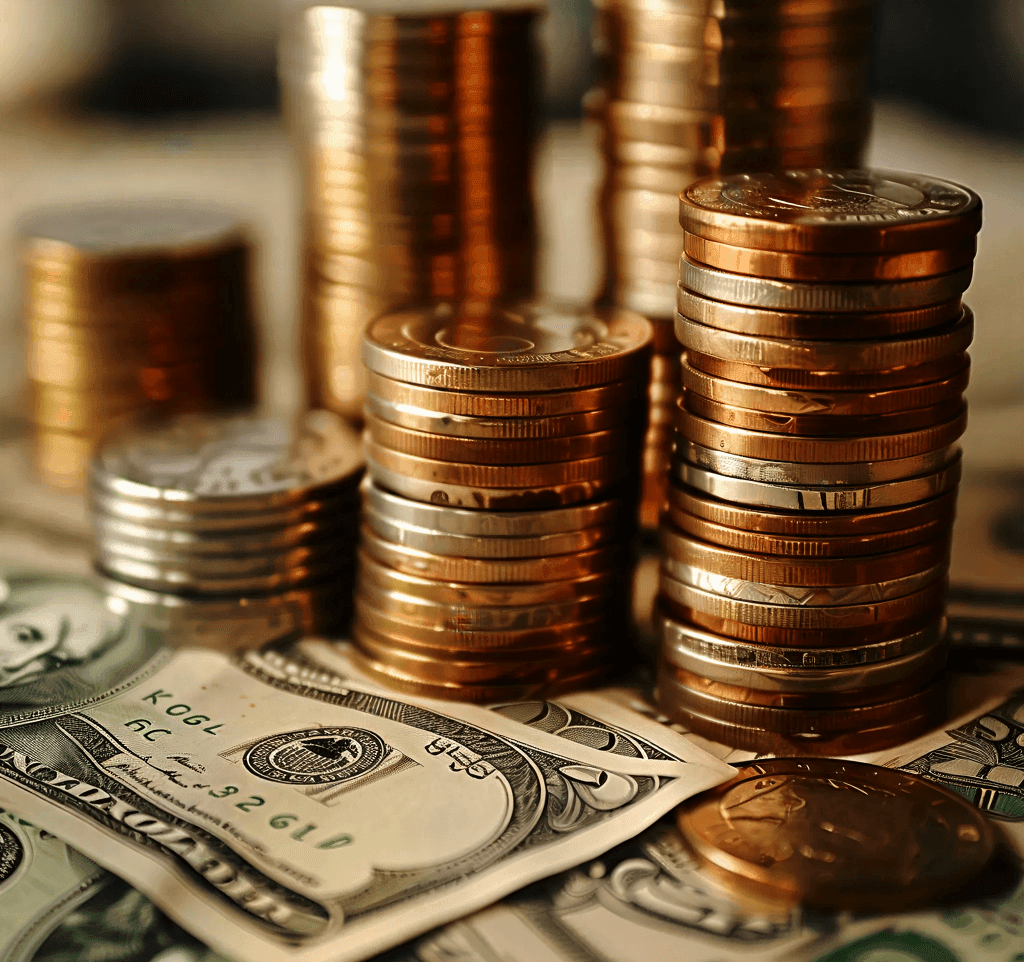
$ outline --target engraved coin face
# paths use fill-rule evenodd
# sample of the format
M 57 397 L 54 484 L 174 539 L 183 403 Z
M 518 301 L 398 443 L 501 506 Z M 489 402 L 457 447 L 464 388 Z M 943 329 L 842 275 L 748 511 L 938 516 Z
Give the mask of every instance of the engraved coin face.
M 336 483 L 356 474 L 363 463 L 358 437 L 337 415 L 324 411 L 311 411 L 294 420 L 255 414 L 184 415 L 155 427 L 135 425 L 114 436 L 99 452 L 93 464 L 93 479 L 100 486 L 133 496 L 177 500 L 258 499 Z
M 981 813 L 961 797 L 906 773 L 869 765 L 832 760 L 769 759 L 741 768 L 734 779 L 682 807 L 677 815 L 681 832 L 699 858 L 731 883 L 781 901 L 797 901 L 831 910 L 892 911 L 919 904 L 955 889 L 984 867 L 994 848 L 993 832 Z

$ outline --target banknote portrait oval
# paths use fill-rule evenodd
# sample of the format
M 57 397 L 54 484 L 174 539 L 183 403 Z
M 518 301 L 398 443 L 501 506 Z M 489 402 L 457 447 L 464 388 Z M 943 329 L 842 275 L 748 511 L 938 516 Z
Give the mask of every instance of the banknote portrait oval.
M 380 765 L 389 752 L 388 746 L 374 733 L 364 729 L 343 727 L 324 727 L 286 732 L 265 738 L 248 749 L 242 759 L 244 766 L 258 777 L 285 784 L 314 786 L 341 782 L 366 774 Z
M 6 882 L 15 872 L 24 859 L 25 850 L 21 841 L 13 831 L 0 823 L 0 885 Z

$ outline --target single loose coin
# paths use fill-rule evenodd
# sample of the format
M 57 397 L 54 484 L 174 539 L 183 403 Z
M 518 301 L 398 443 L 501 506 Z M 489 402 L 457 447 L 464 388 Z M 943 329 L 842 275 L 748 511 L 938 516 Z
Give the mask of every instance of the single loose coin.
M 684 288 L 710 299 L 752 307 L 803 312 L 871 312 L 908 310 L 959 298 L 971 283 L 973 268 L 969 266 L 935 277 L 902 281 L 841 283 L 776 280 L 723 271 L 696 262 L 684 254 L 680 261 L 680 282 Z
M 619 545 L 601 547 L 568 555 L 523 559 L 468 559 L 442 555 L 386 541 L 365 525 L 360 534 L 360 547 L 380 563 L 410 574 L 445 581 L 504 585 L 576 578 L 622 570 L 626 554 Z
M 371 394 L 366 397 L 364 413 L 387 423 L 430 434 L 464 438 L 532 440 L 562 438 L 587 434 L 621 426 L 639 415 L 639 405 L 635 414 L 621 408 L 609 408 L 550 417 L 510 418 L 488 418 L 441 413 L 385 401 Z
M 782 390 L 712 377 L 693 367 L 684 359 L 681 369 L 681 383 L 690 397 L 698 396 L 719 403 L 771 415 L 792 416 L 799 420 L 807 416 L 836 417 L 840 418 L 891 415 L 895 412 L 898 417 L 915 414 L 915 410 L 943 404 L 956 403 L 966 389 L 969 379 L 969 361 L 965 360 L 962 370 L 950 378 L 915 386 L 884 391 L 865 392 L 845 391 Z
M 819 313 L 784 311 L 730 304 L 703 297 L 678 284 L 676 306 L 678 313 L 700 324 L 740 334 L 763 337 L 815 340 L 864 340 L 912 335 L 961 317 L 962 304 L 959 298 L 911 310 L 881 312 Z
M 651 336 L 650 324 L 639 315 L 623 310 L 580 310 L 531 306 L 488 309 L 479 315 L 443 304 L 433 309 L 387 313 L 371 323 L 364 336 L 363 358 L 370 371 L 402 381 L 450 390 L 517 394 L 591 387 L 639 375 L 647 360 Z
M 471 511 L 436 505 L 427 505 L 392 494 L 366 478 L 361 486 L 367 509 L 389 520 L 449 534 L 490 538 L 516 538 L 575 532 L 585 528 L 611 525 L 623 513 L 617 501 L 607 501 L 561 509 L 532 512 L 489 512 Z
M 893 507 L 912 504 L 930 499 L 955 487 L 960 479 L 961 461 L 958 456 L 949 466 L 931 474 L 894 481 L 852 486 L 800 486 L 727 477 L 682 461 L 673 462 L 673 474 L 676 479 L 708 495 L 737 504 L 803 512 L 843 512 Z
M 964 407 L 956 417 L 933 426 L 905 433 L 846 438 L 800 437 L 748 430 L 699 418 L 681 407 L 677 413 L 677 428 L 683 436 L 704 447 L 716 446 L 729 453 L 752 458 L 787 462 L 831 464 L 849 462 L 865 462 L 901 459 L 923 454 L 952 444 L 962 437 L 968 418 Z
M 265 510 L 298 502 L 316 492 L 355 487 L 361 477 L 363 461 L 358 436 L 340 417 L 328 411 L 309 411 L 293 420 L 250 414 L 185 415 L 157 425 L 134 425 L 106 440 L 90 469 L 92 484 L 113 496 L 124 496 L 140 502 L 164 504 L 194 511 Z
M 805 631 L 842 630 L 905 620 L 929 611 L 937 613 L 945 595 L 946 585 L 942 580 L 932 580 L 930 584 L 914 592 L 874 602 L 864 601 L 847 605 L 842 604 L 810 606 L 758 602 L 726 596 L 662 577 L 661 583 L 662 595 L 675 606 L 690 608 L 718 618 L 758 627 Z
M 767 412 L 722 403 L 688 391 L 683 396 L 682 403 L 685 409 L 699 417 L 738 428 L 777 434 L 823 437 L 862 437 L 924 429 L 949 420 L 962 410 L 965 405 L 961 394 L 928 407 L 914 410 L 865 415 L 798 415 Z
M 695 322 L 681 315 L 676 316 L 676 334 L 682 344 L 697 353 L 726 360 L 767 367 L 777 367 L 802 370 L 851 372 L 876 371 L 924 365 L 965 352 L 973 338 L 974 326 L 973 313 L 965 306 L 961 318 L 917 336 L 871 341 L 803 341 L 757 337 L 718 330 Z
M 774 367 L 752 363 L 721 359 L 690 349 L 686 353 L 688 364 L 706 374 L 726 380 L 781 389 L 873 392 L 926 384 L 951 377 L 962 371 L 967 359 L 964 354 L 952 354 L 933 362 L 900 368 L 860 372 L 813 370 Z
M 867 586 L 924 571 L 949 560 L 948 538 L 894 552 L 849 558 L 775 558 L 759 554 L 739 552 L 697 540 L 666 527 L 662 531 L 663 563 L 673 562 L 701 568 L 725 578 L 782 585 L 821 586 Z M 675 577 L 673 566 L 665 569 Z
M 680 197 L 680 222 L 687 231 L 721 243 L 769 250 L 823 253 L 881 253 L 928 250 L 955 246 L 975 236 L 981 225 L 982 200 L 971 191 L 952 182 L 900 172 L 859 170 L 791 170 L 773 173 L 707 178 L 691 185 Z
M 945 621 L 940 619 L 921 629 L 904 636 L 875 643 L 838 648 L 792 648 L 750 644 L 702 630 L 673 618 L 669 613 L 659 610 L 657 616 L 661 626 L 662 653 L 670 661 L 683 653 L 713 660 L 720 664 L 752 671 L 786 671 L 787 684 L 805 684 L 798 679 L 814 679 L 820 671 L 842 671 L 901 659 L 940 644 L 945 637 Z
M 523 395 L 493 395 L 437 389 L 409 384 L 368 372 L 368 395 L 389 405 L 406 407 L 455 416 L 478 418 L 526 419 L 556 417 L 600 410 L 615 410 L 639 396 L 643 386 L 635 378 L 575 391 L 554 391 Z
M 844 282 L 851 281 L 898 280 L 929 277 L 949 273 L 970 264 L 977 252 L 974 238 L 953 247 L 887 254 L 830 254 L 820 255 L 741 247 L 709 240 L 692 233 L 686 233 L 683 250 L 693 260 L 717 269 L 760 277 L 784 280 Z
M 365 422 L 368 435 L 379 446 L 421 458 L 494 466 L 510 466 L 560 463 L 605 455 L 620 449 L 626 442 L 626 429 L 621 427 L 587 434 L 553 438 L 481 439 L 432 434 L 391 424 L 369 413 Z
M 960 451 L 956 444 L 948 445 L 915 456 L 888 460 L 834 464 L 819 463 L 809 464 L 774 461 L 732 454 L 700 445 L 681 437 L 677 441 L 677 454 L 679 458 L 721 475 L 766 483 L 787 484 L 801 486 L 858 486 L 913 478 L 945 469 L 956 459 Z
M 940 896 L 955 891 L 980 873 L 994 853 L 996 840 L 982 812 L 962 796 L 902 771 L 846 761 L 779 758 L 758 760 L 739 770 L 732 780 L 698 796 L 678 809 L 677 820 L 681 833 L 700 861 L 739 889 L 776 901 L 805 904 L 829 911 L 892 912 L 929 904 Z

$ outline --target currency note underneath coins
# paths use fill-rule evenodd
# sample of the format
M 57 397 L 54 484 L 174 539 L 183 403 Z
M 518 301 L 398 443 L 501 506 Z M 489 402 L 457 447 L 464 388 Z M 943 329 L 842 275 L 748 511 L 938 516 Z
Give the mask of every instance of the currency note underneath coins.
M 332 646 L 314 642 L 290 655 L 255 652 L 234 660 L 213 651 L 165 649 L 156 636 L 99 608 L 71 626 L 83 636 L 65 662 L 42 651 L 68 586 L 58 582 L 49 597 L 22 604 L 15 589 L 0 614 L 0 626 L 40 636 L 38 657 L 0 688 L 0 804 L 7 805 L 126 879 L 216 951 L 237 957 L 273 960 L 360 959 L 485 905 L 533 880 L 575 865 L 636 834 L 690 795 L 725 780 L 730 769 L 671 733 L 630 757 L 589 747 L 480 709 L 395 697 L 317 662 L 332 658 Z
M 12 812 L 0 810 L 0 957 L 6 962 L 61 962 L 72 959 L 101 959 L 105 962 L 148 962 L 173 958 L 175 962 L 220 962 L 224 961 L 165 917 L 148 899 L 46 831 L 40 829 Z

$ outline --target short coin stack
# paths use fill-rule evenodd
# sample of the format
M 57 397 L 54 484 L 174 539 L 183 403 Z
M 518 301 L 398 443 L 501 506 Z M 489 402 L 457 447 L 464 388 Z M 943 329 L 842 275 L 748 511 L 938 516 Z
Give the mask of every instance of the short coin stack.
M 945 657 L 943 607 L 960 456 L 957 444 L 967 422 L 964 402 L 973 316 L 960 300 L 969 283 L 982 206 L 975 193 L 951 183 L 902 173 L 811 170 L 705 179 L 680 195 L 686 254 L 682 257 L 677 332 L 685 349 L 671 505 L 663 536 L 662 602 L 665 616 L 658 695 L 665 711 L 705 735 L 752 750 L 853 753 L 904 741 L 932 721 Z
M 442 305 L 436 308 L 386 314 L 374 321 L 365 334 L 363 355 L 370 373 L 365 440 L 368 472 L 353 634 L 367 670 L 388 683 L 422 694 L 479 701 L 521 697 L 581 686 L 608 674 L 623 653 L 630 550 L 644 412 L 642 402 L 651 334 L 648 322 L 629 312 L 546 308 Z
M 300 632 L 341 633 L 348 627 L 358 526 L 358 485 L 363 472 L 359 436 L 332 412 L 310 411 L 293 421 L 250 413 L 180 416 L 165 422 L 125 427 L 106 440 L 91 464 L 89 494 L 95 537 L 95 564 L 111 594 L 141 606 L 177 641 L 219 648 L 253 648 L 270 639 Z
M 606 290 L 610 302 L 642 313 L 666 331 L 656 337 L 652 392 L 669 393 L 668 371 L 675 363 L 671 332 L 680 241 L 677 194 L 697 178 L 718 172 L 772 170 L 786 167 L 858 165 L 871 122 L 866 87 L 872 11 L 871 0 L 663 0 L 597 0 L 595 39 L 602 78 L 586 103 L 601 128 L 607 167 L 601 202 L 606 235 Z M 652 473 L 646 474 L 641 506 L 641 524 L 653 528 L 664 505 L 663 490 Z M 657 425 L 660 413 L 652 400 L 652 423 L 644 457 L 649 464 L 667 464 L 671 447 Z
M 531 170 L 536 115 L 534 74 L 538 65 L 533 33 L 538 11 L 528 3 L 512 8 L 487 2 L 484 9 L 425 13 L 413 3 L 377 4 L 374 9 L 297 3 L 287 21 L 281 52 L 281 80 L 300 149 L 304 183 L 305 286 L 303 312 L 304 359 L 311 403 L 360 418 L 366 386 L 358 348 L 365 323 L 387 307 L 468 297 L 528 296 L 533 292 L 536 248 Z
M 255 390 L 254 335 L 248 300 L 248 244 L 237 217 L 223 211 L 167 204 L 137 203 L 84 206 L 40 212 L 21 223 L 25 273 L 24 309 L 38 468 L 44 480 L 55 488 L 80 489 L 95 441 L 118 421 L 140 411 L 167 413 L 252 404 Z

